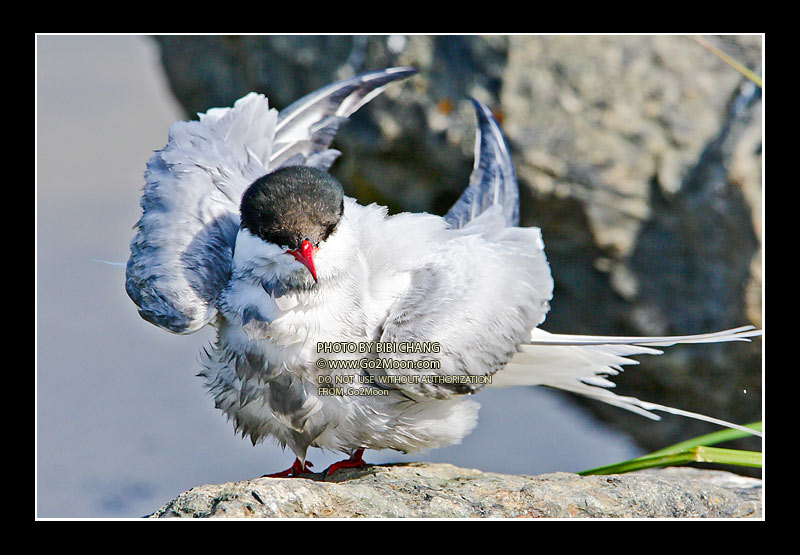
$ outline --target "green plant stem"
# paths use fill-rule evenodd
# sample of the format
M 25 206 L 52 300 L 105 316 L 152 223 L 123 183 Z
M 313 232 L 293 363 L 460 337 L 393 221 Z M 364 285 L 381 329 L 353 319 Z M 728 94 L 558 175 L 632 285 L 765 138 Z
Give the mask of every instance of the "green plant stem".
M 734 429 L 727 429 L 696 437 L 667 447 L 648 454 L 647 457 L 683 451 L 698 446 L 708 446 L 745 437 L 750 437 L 750 434 Z M 757 431 L 763 431 L 763 427 L 762 422 L 756 422 L 743 425 Z
M 649 455 L 623 462 L 579 472 L 579 476 L 594 475 L 617 474 L 650 468 L 684 464 L 694 462 L 728 464 L 755 467 L 762 467 L 762 454 L 758 452 L 737 450 L 702 446 L 697 446 L 682 451 L 656 455 Z

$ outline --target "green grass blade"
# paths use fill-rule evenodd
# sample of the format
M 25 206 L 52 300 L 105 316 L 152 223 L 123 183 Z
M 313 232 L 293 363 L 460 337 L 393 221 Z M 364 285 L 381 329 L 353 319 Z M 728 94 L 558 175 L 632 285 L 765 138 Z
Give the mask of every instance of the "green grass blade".
M 697 462 L 728 464 L 740 466 L 745 466 L 762 468 L 763 456 L 760 452 L 718 448 L 712 447 L 697 447 L 691 450 L 695 453 Z
M 745 437 L 751 437 L 745 432 L 733 429 L 727 429 L 707 434 L 681 442 L 675 444 L 651 453 L 646 456 L 661 455 L 685 450 L 699 446 L 708 446 Z M 745 427 L 753 429 L 757 431 L 763 431 L 762 421 L 745 424 Z
M 673 453 L 662 455 L 640 457 L 626 461 L 578 472 L 580 476 L 595 475 L 620 474 L 635 471 L 666 466 L 684 464 L 692 461 L 691 455 L 686 452 L 680 453 Z
M 582 476 L 594 475 L 617 474 L 658 467 L 679 465 L 693 462 L 727 464 L 762 468 L 762 453 L 758 452 L 718 448 L 703 446 L 696 446 L 682 451 L 645 456 L 614 464 L 587 470 L 577 473 Z

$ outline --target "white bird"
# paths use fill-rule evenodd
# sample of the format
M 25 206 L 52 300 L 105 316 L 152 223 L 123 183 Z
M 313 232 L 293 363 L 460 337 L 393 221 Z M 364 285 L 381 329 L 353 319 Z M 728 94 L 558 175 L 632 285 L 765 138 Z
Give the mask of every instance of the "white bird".
M 666 411 L 760 434 L 736 424 L 612 393 L 609 378 L 636 361 L 628 356 L 661 353 L 654 348 L 681 343 L 746 341 L 762 332 L 749 326 L 707 334 L 676 337 L 606 337 L 549 334 L 541 329 L 554 288 L 539 228 L 518 228 L 518 185 L 507 145 L 488 107 L 473 99 L 478 119 L 474 169 L 464 194 L 444 217 L 422 213 L 388 214 L 384 206 L 363 206 L 344 195 L 341 185 L 326 171 L 340 153 L 328 147 L 341 123 L 393 81 L 416 74 L 413 68 L 401 67 L 368 73 L 327 86 L 278 112 L 260 94 L 250 93 L 227 108 L 211 108 L 196 121 L 174 123 L 166 146 L 150 159 L 127 271 L 126 289 L 144 319 L 171 332 L 187 334 L 212 324 L 218 338 L 204 353 L 201 375 L 217 406 L 254 445 L 270 436 L 297 456 L 292 468 L 271 476 L 293 476 L 310 471 L 306 457 L 309 446 L 346 453 L 350 458 L 330 466 L 328 473 L 344 466 L 363 466 L 363 449 L 389 449 L 411 452 L 457 443 L 476 426 L 478 405 L 471 397 L 485 386 L 544 385 L 590 397 L 658 420 L 651 411 Z

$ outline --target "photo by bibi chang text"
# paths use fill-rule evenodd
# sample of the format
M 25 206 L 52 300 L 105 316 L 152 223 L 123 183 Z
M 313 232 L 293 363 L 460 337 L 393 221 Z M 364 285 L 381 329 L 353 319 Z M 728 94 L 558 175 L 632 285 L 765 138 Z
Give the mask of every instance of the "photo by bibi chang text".
M 441 345 L 437 342 L 384 342 L 377 341 L 373 342 L 317 342 L 317 353 L 330 354 L 338 354 L 369 353 L 373 354 L 380 353 L 417 354 L 436 354 L 441 352 Z

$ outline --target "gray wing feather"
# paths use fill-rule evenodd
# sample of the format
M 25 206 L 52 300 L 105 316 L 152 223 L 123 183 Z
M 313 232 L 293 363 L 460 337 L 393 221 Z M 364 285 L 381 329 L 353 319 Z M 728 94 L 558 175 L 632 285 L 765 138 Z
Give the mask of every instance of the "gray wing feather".
M 254 180 L 283 165 L 307 165 L 327 170 L 340 153 L 329 148 L 340 123 L 383 90 L 388 83 L 417 73 L 413 68 L 400 67 L 369 73 L 330 85 L 299 100 L 280 112 L 269 108 L 265 96 L 251 93 L 237 101 L 232 108 L 214 108 L 199 116 L 199 121 L 179 122 L 171 127 L 167 145 L 153 155 L 147 165 L 141 202 L 142 216 L 137 224 L 126 269 L 126 290 L 145 320 L 175 333 L 192 333 L 210 322 L 216 313 L 218 297 L 230 278 L 232 255 L 239 224 L 239 206 L 242 194 Z
M 300 99 L 281 111 L 276 131 L 274 152 L 270 160 L 271 167 L 275 168 L 296 163 L 298 154 L 303 159 L 312 159 L 313 165 L 319 169 L 326 170 L 339 154 L 336 150 L 327 150 L 340 124 L 353 113 L 383 91 L 388 84 L 396 80 L 405 78 L 417 73 L 416 69 L 409 67 L 398 67 L 367 73 L 329 85 Z M 317 153 L 325 153 L 325 155 L 314 157 Z
M 239 224 L 238 203 L 247 185 L 266 171 L 261 156 L 268 155 L 270 143 L 265 143 L 263 133 L 271 139 L 277 119 L 277 112 L 269 109 L 261 96 L 250 95 L 236 102 L 234 109 L 210 111 L 200 121 L 175 123 L 171 128 L 167 145 L 151 157 L 145 172 L 145 184 L 141 201 L 142 215 L 135 227 L 137 231 L 130 245 L 131 251 L 126 273 L 126 290 L 145 320 L 175 333 L 191 333 L 208 323 L 215 316 L 217 296 L 229 279 L 233 247 Z M 248 128 L 241 120 L 252 120 L 254 125 Z
M 398 386 L 407 391 L 427 397 L 443 397 L 477 391 L 488 381 L 469 377 L 484 377 L 492 375 L 509 362 L 519 346 L 530 338 L 530 330 L 543 321 L 552 295 L 553 283 L 538 229 L 501 227 L 496 231 L 472 235 L 457 235 L 433 251 L 433 258 L 413 271 L 410 284 L 406 291 L 394 304 L 384 322 L 380 341 L 390 343 L 439 343 L 442 354 L 421 355 L 393 353 L 385 356 L 389 358 L 417 359 L 430 357 L 438 360 L 439 367 L 412 369 L 386 370 L 386 374 L 407 375 L 417 372 L 421 376 L 436 375 L 436 379 L 425 381 L 416 380 Z M 495 213 L 496 223 L 502 226 L 502 217 Z
M 398 386 L 408 393 L 437 398 L 476 391 L 488 382 L 477 379 L 492 375 L 510 361 L 520 345 L 530 340 L 530 330 L 543 322 L 553 293 L 553 283 L 539 228 L 518 228 L 518 189 L 513 165 L 507 145 L 497 123 L 486 106 L 473 99 L 478 115 L 475 164 L 467 190 L 444 218 L 450 226 L 439 237 L 433 230 L 425 244 L 430 257 L 411 272 L 411 283 L 393 305 L 383 325 L 381 342 L 436 342 L 441 346 L 440 367 L 432 370 L 386 370 L 386 374 L 406 374 L 417 371 L 421 376 L 435 374 L 435 379 L 407 381 Z M 421 234 L 425 223 L 421 220 L 412 226 L 406 225 L 406 234 L 412 229 Z M 396 215 L 389 225 L 401 225 Z M 387 227 L 386 236 L 397 236 Z M 404 358 L 420 358 L 416 355 Z
M 519 224 L 519 195 L 516 175 L 508 145 L 497 122 L 487 106 L 473 98 L 472 101 L 475 107 L 478 120 L 475 147 L 475 163 L 467 189 L 444 217 L 453 228 L 460 228 L 473 220 L 491 206 L 497 204 L 501 205 L 507 226 L 515 226 Z

